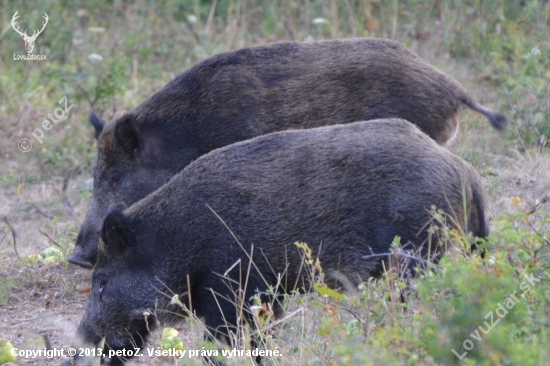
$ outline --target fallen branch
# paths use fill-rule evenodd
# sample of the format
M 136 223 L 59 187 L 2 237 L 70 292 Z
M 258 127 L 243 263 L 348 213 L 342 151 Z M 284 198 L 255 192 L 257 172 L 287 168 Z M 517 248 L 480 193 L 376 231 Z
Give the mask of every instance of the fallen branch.
M 532 214 L 536 212 L 541 205 L 545 204 L 545 203 L 550 201 L 550 195 L 546 195 L 548 196 L 543 197 L 540 201 L 533 205 L 530 211 L 529 210 L 529 214 Z
M 48 233 L 44 232 L 39 228 L 38 227 L 38 231 L 45 236 L 46 236 L 47 239 L 51 242 L 58 247 L 61 247 L 61 245 L 47 234 Z
M 35 203 L 31 202 L 30 201 L 31 206 L 40 214 L 49 219 L 53 219 L 55 217 L 46 212 L 37 205 Z
M 12 234 L 13 239 L 13 243 L 14 251 L 19 262 L 20 260 L 20 258 L 17 250 L 16 243 L 16 232 L 7 216 L 6 215 L 3 219 L 4 221 L 8 227 Z
M 443 269 L 443 267 L 424 259 L 416 256 L 405 253 L 395 253 L 387 252 L 389 253 L 384 253 L 368 255 L 362 256 L 362 259 L 366 259 L 379 257 L 392 256 L 401 256 L 410 259 L 422 262 L 423 264 L 427 264 L 434 267 L 438 269 Z

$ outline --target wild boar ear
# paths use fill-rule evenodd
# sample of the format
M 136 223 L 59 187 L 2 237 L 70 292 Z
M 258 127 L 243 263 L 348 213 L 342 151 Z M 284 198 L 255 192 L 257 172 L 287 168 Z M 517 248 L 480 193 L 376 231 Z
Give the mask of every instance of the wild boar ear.
M 102 232 L 102 240 L 108 253 L 114 255 L 122 255 L 129 248 L 135 244 L 135 238 L 131 229 L 123 212 L 125 208 L 125 204 L 118 204 L 111 207 L 103 225 Z
M 115 137 L 117 141 L 124 149 L 127 153 L 134 157 L 140 147 L 140 139 L 139 134 L 136 127 L 135 122 L 133 117 L 129 115 L 125 115 L 116 122 L 115 131 Z
M 89 119 L 90 124 L 94 127 L 95 133 L 95 137 L 97 140 L 103 129 L 105 125 L 107 123 L 101 119 L 95 112 L 96 111 L 92 111 L 90 114 Z

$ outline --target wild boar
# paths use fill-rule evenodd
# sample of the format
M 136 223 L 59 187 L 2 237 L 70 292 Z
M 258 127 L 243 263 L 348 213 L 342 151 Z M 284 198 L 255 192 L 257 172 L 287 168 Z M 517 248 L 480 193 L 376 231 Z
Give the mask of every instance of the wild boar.
M 85 313 L 77 331 L 85 342 L 97 344 L 104 336 L 106 350 L 130 350 L 140 346 L 157 321 L 145 321 L 144 313 L 157 314 L 159 322 L 173 322 L 181 311 L 165 294 L 171 290 L 201 318 L 214 337 L 224 341 L 237 322 L 233 291 L 220 275 L 228 271 L 227 277 L 242 285 L 246 300 L 280 283 L 280 292 L 309 288 L 309 273 L 302 268 L 302 254 L 294 242 L 306 242 L 323 268 L 326 283 L 332 286 L 355 285 L 382 273 L 392 241 L 399 234 L 402 243 L 426 257 L 436 258 L 445 244 L 431 230 L 432 215 L 429 211 L 435 206 L 449 216 L 448 224 L 482 238 L 489 234 L 485 211 L 485 194 L 479 174 L 467 163 L 436 143 L 412 124 L 399 118 L 272 133 L 215 150 L 197 159 L 154 193 L 126 209 L 117 204 L 110 209 L 103 226 L 97 263 L 93 273 L 92 288 Z M 107 362 L 111 365 L 120 365 L 124 358 L 112 357 Z M 250 258 L 254 264 L 247 276 Z
M 219 54 L 204 61 L 180 75 L 134 110 L 113 123 L 106 124 L 93 113 L 90 120 L 99 137 L 98 160 L 94 175 L 94 188 L 90 207 L 77 238 L 75 250 L 68 262 L 88 268 L 95 264 L 100 230 L 109 206 L 116 202 L 133 204 L 158 188 L 195 159 L 217 148 L 276 131 L 308 128 L 381 118 L 403 118 L 413 123 L 441 145 L 449 140 L 457 130 L 461 107 L 466 106 L 485 115 L 496 129 L 503 129 L 506 125 L 506 117 L 476 103 L 456 80 L 428 64 L 397 42 L 381 39 L 365 38 L 304 43 L 278 43 Z

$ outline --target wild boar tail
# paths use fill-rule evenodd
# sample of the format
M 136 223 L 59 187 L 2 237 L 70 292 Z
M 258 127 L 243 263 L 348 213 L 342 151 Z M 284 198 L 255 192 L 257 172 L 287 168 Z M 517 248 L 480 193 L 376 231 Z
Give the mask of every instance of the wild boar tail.
M 508 127 L 508 121 L 507 117 L 500 113 L 496 112 L 489 108 L 483 106 L 475 102 L 471 97 L 464 93 L 461 98 L 461 102 L 473 110 L 486 116 L 494 128 L 500 131 L 502 131 Z
M 480 185 L 475 184 L 473 187 L 473 195 L 471 203 L 473 206 L 469 216 L 467 226 L 470 233 L 475 237 L 485 239 L 489 236 L 490 231 L 487 217 L 486 208 L 485 195 L 483 187 Z M 481 258 L 485 258 L 486 254 L 486 250 L 481 248 L 480 253 Z M 478 250 L 478 245 L 472 242 L 472 250 Z
M 469 208 L 467 210 L 468 214 L 467 223 L 467 230 L 476 237 L 486 239 L 490 232 L 487 214 L 487 201 L 485 189 L 478 174 L 472 171 L 467 181 L 469 181 L 471 185 L 471 197 L 468 201 Z

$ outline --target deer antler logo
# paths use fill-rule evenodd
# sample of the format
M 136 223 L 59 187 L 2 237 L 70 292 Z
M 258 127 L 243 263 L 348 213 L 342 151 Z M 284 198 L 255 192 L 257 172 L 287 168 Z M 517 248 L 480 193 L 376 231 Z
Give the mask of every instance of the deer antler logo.
M 45 21 L 43 24 L 42 29 L 39 31 L 34 30 L 32 36 L 28 36 L 25 29 L 25 32 L 21 32 L 19 29 L 19 26 L 16 26 L 16 21 L 18 17 L 18 12 L 17 10 L 13 17 L 11 22 L 12 26 L 16 32 L 20 34 L 23 39 L 25 43 L 25 47 L 28 54 L 32 53 L 38 35 L 40 35 L 45 28 L 48 22 L 48 17 L 46 12 L 44 16 Z

